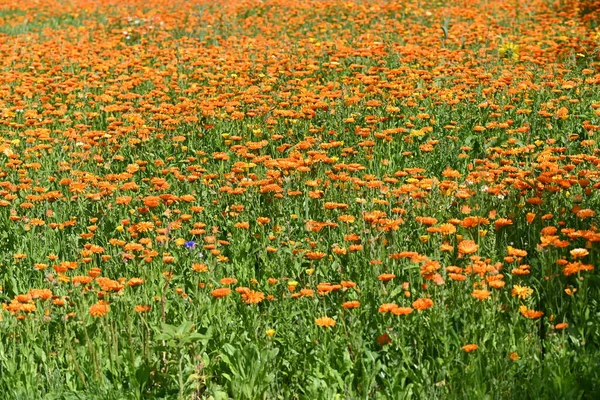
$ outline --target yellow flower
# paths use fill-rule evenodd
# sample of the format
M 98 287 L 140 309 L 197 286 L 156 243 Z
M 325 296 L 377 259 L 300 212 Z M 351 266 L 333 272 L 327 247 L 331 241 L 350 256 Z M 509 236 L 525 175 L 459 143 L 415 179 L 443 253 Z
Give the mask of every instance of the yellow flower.
M 530 287 L 524 286 L 514 285 L 512 290 L 511 292 L 512 296 L 517 296 L 521 299 L 524 300 L 528 298 L 533 292 L 533 289 L 529 288 Z
M 276 331 L 273 329 L 270 329 L 266 330 L 266 335 L 269 337 L 273 337 L 275 335 Z
M 501 58 L 508 58 L 514 60 L 512 61 L 517 61 L 519 58 L 519 46 L 516 44 L 512 42 L 508 41 L 500 46 L 498 51 Z

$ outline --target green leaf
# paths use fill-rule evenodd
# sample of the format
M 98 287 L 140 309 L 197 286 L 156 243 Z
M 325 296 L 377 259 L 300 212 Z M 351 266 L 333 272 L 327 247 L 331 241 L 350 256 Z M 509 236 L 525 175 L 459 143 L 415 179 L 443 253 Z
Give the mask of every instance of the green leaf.
M 231 374 L 230 376 L 228 373 L 221 373 L 221 376 L 225 378 L 227 380 L 231 382 L 232 380 Z
M 180 336 L 182 336 L 190 331 L 193 325 L 193 323 L 189 321 L 184 321 L 180 326 L 175 328 L 176 329 L 176 333 Z
M 163 332 L 164 333 L 160 333 L 155 336 L 155 339 L 159 341 L 169 341 L 173 339 L 173 335 L 169 333 Z

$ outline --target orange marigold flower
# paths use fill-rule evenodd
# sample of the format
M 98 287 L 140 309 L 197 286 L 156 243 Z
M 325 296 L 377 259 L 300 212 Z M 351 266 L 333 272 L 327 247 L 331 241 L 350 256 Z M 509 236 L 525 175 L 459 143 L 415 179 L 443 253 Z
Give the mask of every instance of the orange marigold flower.
M 243 301 L 247 304 L 257 304 L 263 301 L 265 297 L 264 292 L 249 290 L 242 294 Z
M 529 198 L 525 201 L 529 204 L 535 205 L 539 205 L 543 203 L 543 200 L 537 197 L 531 197 L 533 198 Z
M 137 305 L 134 307 L 134 311 L 139 313 L 143 313 L 148 312 L 151 310 L 151 306 L 149 305 Z
M 27 303 L 32 301 L 33 297 L 32 295 L 28 293 L 29 294 L 22 294 L 15 296 L 15 300 L 19 302 L 20 303 Z
M 360 244 L 353 244 L 349 246 L 348 250 L 351 251 L 361 251 L 363 250 L 363 246 Z
M 433 307 L 434 303 L 431 299 L 427 298 L 419 298 L 412 303 L 412 307 L 415 309 L 420 311 L 423 310 Z
M 394 309 L 398 307 L 397 304 L 393 303 L 385 303 L 381 305 L 378 310 L 381 313 L 386 313 L 390 312 Z
M 465 275 L 456 273 L 449 273 L 448 276 L 451 280 L 458 281 L 462 281 L 466 280 L 467 277 Z
M 327 294 L 334 291 L 340 290 L 342 287 L 341 285 L 326 283 L 321 283 L 317 285 L 317 289 L 318 293 L 322 295 Z
M 526 275 L 530 274 L 530 271 L 528 267 L 526 268 L 525 268 L 522 266 L 520 266 L 520 267 L 512 269 L 511 272 L 512 274 L 517 275 Z
M 501 280 L 495 280 L 488 283 L 489 286 L 495 289 L 499 289 L 505 286 L 506 284 L 507 283 Z
M 148 196 L 144 198 L 143 199 L 143 204 L 147 207 L 153 208 L 158 206 L 159 205 L 160 205 L 161 198 L 157 196 Z
M 490 297 L 491 295 L 489 291 L 484 289 L 485 290 L 474 290 L 471 295 L 473 297 L 482 301 Z
M 311 260 L 318 260 L 324 258 L 326 255 L 326 253 L 320 252 L 316 252 L 310 251 L 305 254 L 305 257 Z
M 397 276 L 394 274 L 385 273 L 387 274 L 382 274 L 378 276 L 378 279 L 381 281 L 386 282 L 391 280 L 395 278 Z
M 468 353 L 474 351 L 478 349 L 478 345 L 474 344 L 468 344 L 466 345 L 461 347 L 462 350 Z
M 342 215 L 338 217 L 338 221 L 347 223 L 351 223 L 355 222 L 355 217 L 351 215 Z
M 343 255 L 347 254 L 347 250 L 346 248 L 334 247 L 333 246 L 332 252 L 338 255 Z
M 194 270 L 196 272 L 208 272 L 208 267 L 206 264 L 202 263 L 193 263 L 192 266 L 192 270 Z
M 426 217 L 418 216 L 414 219 L 418 222 L 424 225 L 429 226 L 435 225 L 438 221 L 436 218 L 430 217 Z
M 27 303 L 25 304 L 21 304 L 20 310 L 26 313 L 31 313 L 36 311 L 37 309 L 36 305 L 33 303 Z
M 558 109 L 555 114 L 557 118 L 564 120 L 568 119 L 569 115 L 569 109 L 563 106 Z
M 222 298 L 231 294 L 231 289 L 227 288 L 219 288 L 212 291 L 211 290 L 211 295 L 215 298 Z
M 544 313 L 540 311 L 536 311 L 528 309 L 526 306 L 522 305 L 519 309 L 520 313 L 524 316 L 530 319 L 536 319 L 541 317 L 545 314 Z
M 502 218 L 498 218 L 494 223 L 496 231 L 505 226 L 512 225 L 513 223 L 514 222 L 510 219 Z
M 95 317 L 100 317 L 105 315 L 110 311 L 110 307 L 109 304 L 102 300 L 90 306 L 89 311 L 90 315 L 94 316 Z
M 479 248 L 479 246 L 472 240 L 462 240 L 458 245 L 458 249 L 459 253 L 464 254 L 471 254 L 476 252 Z
M 453 225 L 449 223 L 445 223 L 440 225 L 439 230 L 443 235 L 450 235 L 456 233 L 456 227 Z
M 357 308 L 360 306 L 360 302 L 358 301 L 347 301 L 342 304 L 342 308 L 347 309 L 352 309 Z
M 225 277 L 220 280 L 220 283 L 223 285 L 231 285 L 236 283 L 239 281 L 235 278 L 229 277 Z
M 547 226 L 543 228 L 542 228 L 540 232 L 542 236 L 550 236 L 556 234 L 558 230 L 556 227 L 552 226 Z
M 102 290 L 108 292 L 117 292 L 123 289 L 125 287 L 120 282 L 104 277 L 97 277 L 96 281 Z
M 568 263 L 564 266 L 563 273 L 566 276 L 568 276 L 576 274 L 580 272 L 581 271 L 589 271 L 594 269 L 594 266 L 590 264 L 584 264 L 578 261 L 576 262 Z
M 440 245 L 440 251 L 447 252 L 453 252 L 454 248 L 451 244 L 447 243 L 442 243 L 444 244 Z
M 391 310 L 391 312 L 392 314 L 397 315 L 408 315 L 412 313 L 413 312 L 413 308 L 409 307 L 397 307 Z
M 595 215 L 596 213 L 596 212 L 590 209 L 580 209 L 576 214 L 577 217 L 583 219 L 591 217 Z
M 489 220 L 485 218 L 481 217 L 469 216 L 471 217 L 467 217 L 459 223 L 465 228 L 469 228 L 484 224 L 484 225 L 489 223 Z
M 336 321 L 332 318 L 325 316 L 315 319 L 315 323 L 317 326 L 324 327 L 332 327 L 336 325 Z
M 55 298 L 57 299 L 53 299 L 53 304 L 57 306 L 63 306 L 67 303 L 66 302 L 64 298 Z
M 88 276 L 94 278 L 98 277 L 101 273 L 102 272 L 100 268 L 94 267 L 88 271 Z
M 528 255 L 527 251 L 518 249 L 511 246 L 507 246 L 507 250 L 508 256 L 519 257 L 524 257 Z
M 39 299 L 46 300 L 52 298 L 53 294 L 51 290 L 49 289 L 33 289 L 29 292 L 32 298 L 32 299 L 36 299 L 41 298 Z
M 75 286 L 86 285 L 95 279 L 90 276 L 82 275 L 77 275 L 79 276 L 74 276 L 71 280 L 71 281 Z
M 145 283 L 145 280 L 141 278 L 131 278 L 127 283 L 128 286 L 133 287 L 143 285 L 141 284 Z
M 568 323 L 558 323 L 560 324 L 556 324 L 554 328 L 557 330 L 562 330 L 568 327 Z

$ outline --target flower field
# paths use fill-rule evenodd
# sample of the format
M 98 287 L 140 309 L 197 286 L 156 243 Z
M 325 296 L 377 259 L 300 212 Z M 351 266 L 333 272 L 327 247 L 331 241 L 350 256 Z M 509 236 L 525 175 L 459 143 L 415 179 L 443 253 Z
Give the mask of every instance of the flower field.
M 592 399 L 600 397 L 600 146 L 600 6 L 597 1 L 338 1 L 28 0 L 0 2 L 0 393 L 7 399 Z

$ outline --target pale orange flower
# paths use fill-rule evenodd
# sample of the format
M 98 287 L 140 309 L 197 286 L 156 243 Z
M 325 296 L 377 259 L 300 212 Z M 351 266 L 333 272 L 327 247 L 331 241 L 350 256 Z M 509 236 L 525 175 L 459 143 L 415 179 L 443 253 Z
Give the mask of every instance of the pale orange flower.
M 472 254 L 476 252 L 479 248 L 479 246 L 472 240 L 463 240 L 457 245 L 459 253 L 464 254 Z
M 332 327 L 336 325 L 336 321 L 332 318 L 325 316 L 315 319 L 315 323 L 317 326 L 324 327 Z

